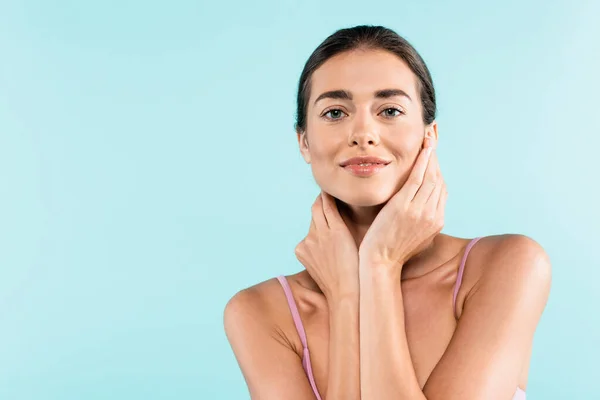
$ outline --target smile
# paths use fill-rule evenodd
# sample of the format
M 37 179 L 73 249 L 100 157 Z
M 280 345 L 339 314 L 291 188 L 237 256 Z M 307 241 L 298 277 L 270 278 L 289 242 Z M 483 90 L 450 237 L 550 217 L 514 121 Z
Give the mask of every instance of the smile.
M 376 174 L 380 171 L 387 166 L 387 164 L 371 163 L 363 163 L 359 164 L 352 164 L 342 167 L 347 171 L 351 173 L 352 175 L 360 177 L 368 177 L 372 176 Z

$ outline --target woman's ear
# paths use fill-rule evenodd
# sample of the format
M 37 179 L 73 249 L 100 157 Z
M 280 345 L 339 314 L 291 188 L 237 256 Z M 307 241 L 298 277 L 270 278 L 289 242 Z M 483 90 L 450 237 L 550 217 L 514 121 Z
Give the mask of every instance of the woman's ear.
M 423 142 L 423 148 L 425 145 L 427 140 L 429 140 L 432 144 L 432 148 L 437 148 L 438 142 L 438 134 L 437 123 L 438 122 L 434 121 L 433 122 L 425 127 L 425 130 Z
M 304 159 L 306 163 L 310 164 L 311 160 L 310 152 L 308 144 L 307 136 L 305 131 L 303 132 L 297 132 L 297 137 L 301 154 Z

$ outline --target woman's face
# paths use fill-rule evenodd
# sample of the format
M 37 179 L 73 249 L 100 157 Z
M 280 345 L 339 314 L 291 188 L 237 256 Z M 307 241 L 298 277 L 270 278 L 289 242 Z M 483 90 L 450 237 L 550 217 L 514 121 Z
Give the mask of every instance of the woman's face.
M 435 146 L 437 139 L 437 123 L 424 126 L 420 98 L 417 91 L 417 78 L 404 61 L 390 52 L 379 50 L 355 50 L 336 55 L 315 70 L 312 76 L 311 94 L 307 106 L 307 128 L 304 134 L 298 133 L 298 139 L 301 152 L 306 162 L 310 163 L 315 180 L 322 190 L 348 204 L 356 206 L 374 206 L 387 202 L 405 183 L 426 137 L 432 138 Z M 340 164 L 355 156 L 374 156 L 390 162 L 374 173 L 360 175 L 351 171 L 360 167 L 344 167 Z M 336 94 L 319 98 L 329 91 L 341 91 Z M 380 95 L 376 97 L 376 92 L 385 90 Z M 387 90 L 399 90 L 393 94 Z

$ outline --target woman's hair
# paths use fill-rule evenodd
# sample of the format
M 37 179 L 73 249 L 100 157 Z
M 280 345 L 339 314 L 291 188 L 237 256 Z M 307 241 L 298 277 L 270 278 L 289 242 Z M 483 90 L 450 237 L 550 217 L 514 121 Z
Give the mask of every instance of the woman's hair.
M 312 53 L 306 63 L 300 77 L 297 98 L 297 110 L 295 128 L 297 132 L 303 133 L 306 129 L 307 103 L 310 97 L 311 77 L 315 70 L 332 57 L 338 54 L 355 49 L 374 50 L 386 50 L 396 55 L 401 59 L 406 62 L 417 78 L 417 91 L 421 99 L 423 114 L 423 121 L 427 125 L 434 121 L 436 114 L 436 103 L 434 87 L 430 73 L 424 61 L 411 44 L 391 29 L 382 26 L 360 25 L 350 28 L 340 29 L 324 40 Z

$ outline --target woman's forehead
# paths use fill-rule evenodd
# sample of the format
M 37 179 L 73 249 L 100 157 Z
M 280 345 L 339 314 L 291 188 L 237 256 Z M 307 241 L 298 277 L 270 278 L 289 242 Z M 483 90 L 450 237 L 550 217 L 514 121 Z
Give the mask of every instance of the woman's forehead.
M 379 50 L 358 50 L 335 55 L 314 71 L 311 81 L 311 98 L 316 99 L 321 93 L 334 90 L 344 90 L 351 93 L 354 99 L 373 97 L 375 92 L 384 89 L 397 88 L 407 93 L 412 99 L 416 99 L 416 76 L 402 59 L 390 52 Z

